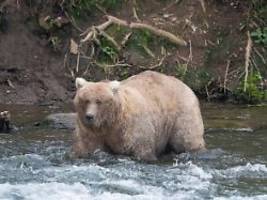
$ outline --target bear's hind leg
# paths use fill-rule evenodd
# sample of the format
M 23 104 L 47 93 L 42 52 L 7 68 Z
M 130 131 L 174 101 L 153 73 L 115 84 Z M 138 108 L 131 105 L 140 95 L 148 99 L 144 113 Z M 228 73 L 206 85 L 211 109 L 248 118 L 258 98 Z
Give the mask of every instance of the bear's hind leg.
M 170 138 L 169 144 L 174 152 L 178 154 L 180 153 L 189 152 L 193 152 L 205 150 L 205 142 L 203 138 L 201 137 L 193 137 L 195 138 L 185 136 L 181 136 L 181 132 L 179 131 Z
M 194 120 L 192 119 L 189 121 L 185 119 L 178 119 L 177 122 L 175 130 L 175 131 L 171 136 L 169 140 L 170 147 L 176 152 L 174 153 L 191 152 L 205 150 L 205 142 L 203 137 L 204 131 L 204 129 L 202 121 L 198 120 Z

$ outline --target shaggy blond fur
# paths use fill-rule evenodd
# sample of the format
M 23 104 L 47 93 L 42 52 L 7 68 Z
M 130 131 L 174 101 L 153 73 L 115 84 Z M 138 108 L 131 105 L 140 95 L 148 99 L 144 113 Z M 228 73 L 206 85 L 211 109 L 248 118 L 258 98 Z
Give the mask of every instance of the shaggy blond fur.
M 74 102 L 77 113 L 77 126 L 75 136 L 74 152 L 79 156 L 86 155 L 93 152 L 97 149 L 108 151 L 118 154 L 132 155 L 138 159 L 150 161 L 156 160 L 158 156 L 166 151 L 167 147 L 178 153 L 189 151 L 197 151 L 205 148 L 205 143 L 203 138 L 204 128 L 198 100 L 192 90 L 181 81 L 173 77 L 150 71 L 146 71 L 121 82 L 116 81 L 106 82 L 88 82 L 81 78 L 77 78 L 76 83 L 77 91 Z M 85 116 L 88 114 L 94 116 L 94 120 L 89 123 Z

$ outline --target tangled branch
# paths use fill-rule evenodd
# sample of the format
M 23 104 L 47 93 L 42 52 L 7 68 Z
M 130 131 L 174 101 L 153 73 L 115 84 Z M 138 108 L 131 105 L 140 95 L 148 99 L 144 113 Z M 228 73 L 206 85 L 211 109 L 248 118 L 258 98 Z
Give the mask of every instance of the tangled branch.
M 187 46 L 187 42 L 185 40 L 178 36 L 176 36 L 173 34 L 169 32 L 152 26 L 144 23 L 134 22 L 128 22 L 124 20 L 117 18 L 113 16 L 107 15 L 107 21 L 95 27 L 97 29 L 101 31 L 103 31 L 111 25 L 114 24 L 132 29 L 143 29 L 147 30 L 156 35 L 160 37 L 163 37 L 176 45 Z M 90 30 L 87 34 L 81 41 L 83 43 L 89 40 L 93 37 L 93 30 L 91 29 L 92 30 L 88 29 Z

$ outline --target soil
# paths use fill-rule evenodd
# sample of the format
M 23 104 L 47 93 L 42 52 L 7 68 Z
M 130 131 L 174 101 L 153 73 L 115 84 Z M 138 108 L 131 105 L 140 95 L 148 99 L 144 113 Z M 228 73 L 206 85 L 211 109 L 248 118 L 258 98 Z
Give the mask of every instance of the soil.
M 0 16 L 2 27 L 0 30 L 0 104 L 33 104 L 44 105 L 64 102 L 65 103 L 71 102 L 75 92 L 74 83 L 74 77 L 70 75 L 70 68 L 75 68 L 76 64 L 76 59 L 69 59 L 67 65 L 65 57 L 68 56 L 70 39 L 73 38 L 78 42 L 80 33 L 71 23 L 67 23 L 60 30 L 46 31 L 36 22 L 43 16 L 53 15 L 58 12 L 53 9 L 53 1 L 38 1 L 37 5 L 32 7 L 28 5 L 27 1 L 6 0 L 0 2 L 3 8 Z M 243 3 L 236 1 L 206 1 L 205 12 L 201 6 L 200 1 L 192 0 L 183 1 L 178 5 L 171 1 L 137 1 L 138 7 L 137 11 L 139 18 L 143 21 L 176 34 L 180 34 L 186 41 L 191 41 L 193 59 L 190 63 L 190 68 L 200 68 L 202 67 L 211 71 L 216 80 L 222 80 L 224 76 L 227 60 L 231 60 L 230 71 L 233 71 L 241 66 L 244 61 L 244 51 L 246 43 L 246 31 L 240 29 L 240 24 L 244 22 L 247 18 L 247 6 Z M 185 62 L 180 58 L 187 58 L 190 51 L 190 47 L 180 47 L 169 54 L 166 63 L 168 63 L 167 67 L 178 62 Z M 132 5 L 128 4 L 124 4 L 118 9 L 109 11 L 109 13 L 123 19 L 135 21 L 132 10 Z M 93 24 L 97 25 L 103 22 L 103 14 L 100 12 L 76 23 L 84 30 L 88 27 Z M 88 73 L 87 77 L 96 80 L 107 78 L 103 72 L 96 69 L 90 69 Z M 51 44 L 50 40 L 54 33 L 59 33 L 61 37 L 60 45 L 55 49 Z M 229 78 L 229 86 L 234 83 L 238 74 L 233 73 Z M 129 75 L 142 71 L 138 67 L 133 70 L 130 70 Z M 172 75 L 173 71 L 166 69 L 168 70 L 163 71 Z M 108 78 L 112 79 L 118 77 L 111 74 Z M 131 55 L 134 62 L 139 59 Z M 78 73 L 74 75 L 82 75 Z

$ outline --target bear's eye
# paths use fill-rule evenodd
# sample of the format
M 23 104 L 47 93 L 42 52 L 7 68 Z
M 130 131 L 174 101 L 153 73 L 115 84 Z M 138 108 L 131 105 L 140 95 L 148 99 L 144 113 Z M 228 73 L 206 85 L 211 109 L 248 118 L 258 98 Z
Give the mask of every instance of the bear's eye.
M 96 101 L 96 104 L 100 105 L 101 103 L 102 105 L 102 100 L 101 102 L 98 98 Z

